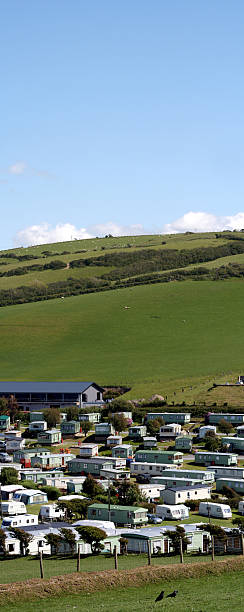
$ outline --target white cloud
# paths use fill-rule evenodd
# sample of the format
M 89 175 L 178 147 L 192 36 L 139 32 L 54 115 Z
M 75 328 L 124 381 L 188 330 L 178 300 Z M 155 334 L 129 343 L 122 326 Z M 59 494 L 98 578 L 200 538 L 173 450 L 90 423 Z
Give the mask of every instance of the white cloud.
M 25 171 L 27 167 L 25 162 L 21 161 L 19 161 L 14 164 L 9 166 L 8 168 L 8 172 L 11 174 L 18 175 L 22 175 Z
M 207 232 L 240 229 L 244 228 L 244 212 L 240 212 L 235 215 L 225 216 L 217 216 L 210 213 L 200 212 L 193 212 L 191 211 L 169 224 L 165 224 L 162 230 L 162 233 L 169 234 L 176 233 L 180 233 L 188 231 L 197 232 Z
M 31 226 L 19 231 L 14 238 L 14 246 L 29 246 L 34 245 L 69 241 L 75 239 L 86 239 L 98 236 L 104 236 L 107 234 L 112 234 L 113 236 L 136 235 L 145 233 L 145 231 L 141 225 L 121 226 L 112 222 L 108 222 L 108 223 L 91 226 L 87 228 L 77 228 L 72 224 L 68 223 L 62 224 L 60 223 L 53 227 L 46 223 Z
M 92 237 L 92 235 L 84 228 L 77 229 L 75 226 L 69 223 L 63 224 L 57 224 L 56 227 L 52 227 L 47 223 L 42 223 L 44 224 L 30 226 L 18 232 L 14 239 L 14 244 L 17 246 L 27 246 L 41 244 L 70 241 L 75 238 L 83 239 Z

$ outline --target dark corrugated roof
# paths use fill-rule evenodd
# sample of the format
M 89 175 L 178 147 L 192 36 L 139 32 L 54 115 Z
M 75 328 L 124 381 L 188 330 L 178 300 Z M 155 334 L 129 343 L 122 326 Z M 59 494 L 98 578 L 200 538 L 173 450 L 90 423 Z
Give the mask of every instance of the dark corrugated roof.
M 32 393 L 30 392 L 37 393 L 82 393 L 86 390 L 91 386 L 95 386 L 98 390 L 103 391 L 103 389 L 93 382 L 32 382 L 0 381 L 0 393 L 8 393 L 12 394 L 17 393 L 25 393 L 23 392 Z

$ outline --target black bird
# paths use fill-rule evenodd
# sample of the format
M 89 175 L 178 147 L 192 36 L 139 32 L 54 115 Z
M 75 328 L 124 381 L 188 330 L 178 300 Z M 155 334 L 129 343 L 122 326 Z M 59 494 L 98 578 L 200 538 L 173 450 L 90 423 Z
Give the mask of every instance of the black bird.
M 161 601 L 164 597 L 164 591 L 161 591 L 161 592 L 155 600 L 155 602 Z
M 166 596 L 167 597 L 176 597 L 176 596 L 178 592 L 178 590 L 174 590 L 174 591 Z

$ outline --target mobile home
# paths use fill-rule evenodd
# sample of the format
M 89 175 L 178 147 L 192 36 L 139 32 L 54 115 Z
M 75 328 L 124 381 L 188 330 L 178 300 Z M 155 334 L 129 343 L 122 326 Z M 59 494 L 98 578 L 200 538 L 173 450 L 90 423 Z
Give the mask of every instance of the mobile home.
M 131 444 L 120 444 L 122 445 L 117 445 L 112 448 L 112 457 L 118 457 L 127 459 L 131 459 L 133 456 L 133 449 Z
M 39 444 L 46 444 L 50 445 L 55 444 L 60 444 L 61 442 L 61 431 L 57 429 L 52 429 L 41 432 L 39 432 L 37 436 L 37 440 Z
M 60 426 L 60 428 L 62 436 L 73 436 L 79 433 L 80 433 L 80 424 L 79 422 L 74 420 L 69 421 L 63 420 Z
M 140 475 L 151 476 L 149 477 L 156 476 L 164 473 L 166 469 L 167 468 L 169 472 L 170 470 L 171 464 L 161 464 L 155 463 L 139 462 L 131 461 L 130 466 L 131 476 L 136 476 Z M 174 467 L 172 464 L 172 468 Z
M 171 487 L 166 489 L 162 492 L 162 496 L 164 503 L 169 504 L 176 504 L 183 503 L 189 500 L 196 500 L 211 499 L 211 489 L 209 485 L 203 484 L 196 484 L 198 485 L 184 487 L 180 486 L 176 487 Z
M 21 514 L 26 514 L 27 510 L 25 504 L 21 502 L 14 500 L 13 500 L 6 502 L 2 502 L 1 506 L 2 514 L 3 516 L 8 515 L 6 516 L 11 516 Z
M 207 420 L 209 424 L 211 424 L 218 425 L 220 421 L 224 420 L 231 424 L 235 427 L 238 425 L 243 425 L 244 423 L 244 414 L 239 414 L 219 413 L 209 413 L 207 416 Z
M 218 491 L 222 491 L 224 486 L 226 486 L 232 489 L 237 493 L 241 495 L 244 495 L 244 479 L 229 478 L 225 477 L 227 478 L 217 478 L 216 481 L 216 490 Z
M 191 452 L 193 444 L 192 437 L 190 436 L 184 435 L 186 436 L 178 436 L 175 441 L 175 448 L 176 450 L 180 450 L 183 452 Z
M 92 443 L 82 443 L 80 446 L 80 457 L 88 458 L 97 456 L 98 454 L 98 444 Z
M 202 470 L 193 470 L 175 469 L 175 466 L 169 466 L 174 469 L 165 469 L 162 475 L 165 477 L 166 476 L 185 479 L 193 479 L 203 483 L 209 484 L 214 483 L 215 478 L 214 477 L 214 470 L 212 467 L 207 469 L 206 471 Z M 156 482 L 156 478 L 152 477 L 152 481 Z
M 159 435 L 161 441 L 164 440 L 172 440 L 174 439 L 181 434 L 181 424 L 177 423 L 172 423 L 170 424 L 161 426 L 160 428 Z
M 37 525 L 38 523 L 38 516 L 33 514 L 22 514 L 24 515 L 10 516 L 9 516 L 3 519 L 2 524 L 2 529 L 9 529 L 13 527 L 21 528 L 28 525 Z
M 237 467 L 229 468 L 231 467 L 208 466 L 206 471 L 211 471 L 211 473 L 214 473 L 215 481 L 216 479 L 217 478 L 230 478 L 243 479 L 244 477 L 244 467 Z
M 147 430 L 146 426 L 141 425 L 139 426 L 130 426 L 129 429 L 129 438 L 137 440 L 142 440 L 142 438 L 146 436 L 147 432 Z
M 39 519 L 41 522 L 45 522 L 50 521 L 50 522 L 59 520 L 63 520 L 65 516 L 65 511 L 61 509 L 55 504 L 51 504 L 47 505 L 42 505 L 39 512 Z
M 176 464 L 178 465 L 183 463 L 183 454 L 180 452 L 171 451 L 151 450 L 139 450 L 135 452 L 135 461 L 138 462 L 156 463 L 161 464 Z
M 237 451 L 243 454 L 244 452 L 244 439 L 243 437 L 239 437 L 229 436 L 227 437 L 222 437 L 222 439 L 221 441 L 223 446 L 227 446 L 231 451 Z
M 99 423 L 95 424 L 95 441 L 98 442 L 106 442 L 108 436 L 116 434 L 115 433 L 115 429 L 111 423 Z
M 115 524 L 122 525 L 129 525 L 133 526 L 147 524 L 148 520 L 147 513 L 147 509 L 141 507 L 133 506 L 127 506 L 111 505 L 110 510 L 107 504 L 94 503 L 88 507 L 88 519 L 108 520 L 112 520 Z
M 162 418 L 165 424 L 172 424 L 176 423 L 177 424 L 186 425 L 190 422 L 191 418 L 191 414 L 189 413 L 185 413 L 181 412 L 177 413 L 173 412 L 171 413 L 161 412 L 155 413 L 147 413 L 146 418 L 147 422 L 155 419 Z
M 240 513 L 243 517 L 244 513 L 244 500 L 240 500 L 242 501 L 239 501 L 238 509 L 239 515 Z
M 199 515 L 205 516 L 209 516 L 217 518 L 229 519 L 232 518 L 232 513 L 229 505 L 210 502 L 207 502 L 201 501 L 199 505 Z
M 233 466 L 237 465 L 238 458 L 238 454 L 228 453 L 209 452 L 203 451 L 197 451 L 195 454 L 195 463 L 197 464 L 209 466 L 207 465 L 215 465 Z

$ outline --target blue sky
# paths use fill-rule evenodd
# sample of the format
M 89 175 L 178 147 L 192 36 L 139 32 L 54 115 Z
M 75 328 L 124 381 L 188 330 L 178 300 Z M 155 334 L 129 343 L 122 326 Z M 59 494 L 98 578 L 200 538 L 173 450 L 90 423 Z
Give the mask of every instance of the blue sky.
M 244 227 L 244 126 L 243 122 L 244 94 L 243 72 L 244 48 L 244 3 L 238 0 L 207 0 L 200 2 L 189 0 L 122 0 L 70 0 L 2 0 L 0 31 L 1 63 L 1 97 L 0 195 L 2 214 L 0 248 L 93 235 L 130 233 L 216 229 L 227 227 Z

